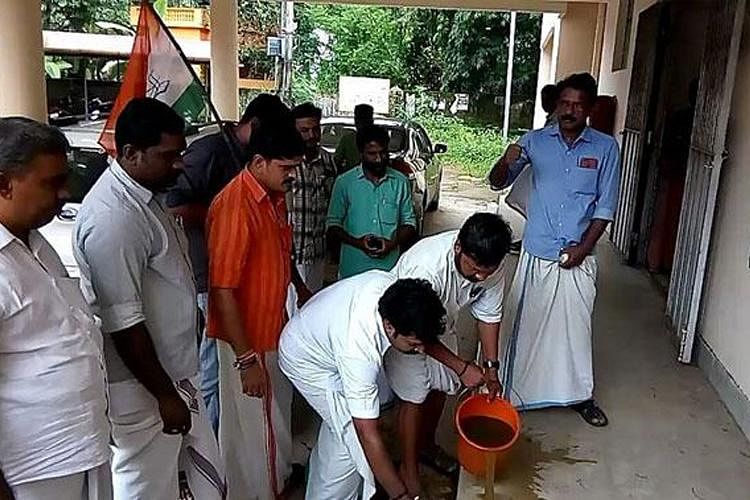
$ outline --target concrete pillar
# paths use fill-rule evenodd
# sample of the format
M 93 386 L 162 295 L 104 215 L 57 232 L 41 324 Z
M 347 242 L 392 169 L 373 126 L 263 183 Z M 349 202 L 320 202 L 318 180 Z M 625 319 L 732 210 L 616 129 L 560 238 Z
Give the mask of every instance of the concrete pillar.
M 40 3 L 26 0 L 2 0 L 3 28 L 0 37 L 0 63 L 3 67 L 0 71 L 0 116 L 21 115 L 41 121 L 47 122 L 47 103 L 42 32 L 41 9 Z
M 593 64 L 597 50 L 597 44 L 601 45 L 602 37 L 597 35 L 600 15 L 599 5 L 594 3 L 587 3 L 569 2 L 565 13 L 561 16 L 559 50 L 556 79 L 558 81 L 573 73 L 582 72 L 598 73 L 598 69 Z
M 223 120 L 237 120 L 239 115 L 238 56 L 238 13 L 237 0 L 211 0 L 210 4 L 211 44 L 210 82 L 211 98 Z

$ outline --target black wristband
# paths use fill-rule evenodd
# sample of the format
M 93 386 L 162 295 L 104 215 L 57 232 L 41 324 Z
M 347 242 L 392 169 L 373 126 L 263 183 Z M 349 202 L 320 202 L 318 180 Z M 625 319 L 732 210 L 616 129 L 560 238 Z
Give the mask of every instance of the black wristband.
M 466 372 L 468 368 L 471 363 L 469 361 L 465 361 L 465 364 L 463 368 L 459 374 L 458 372 L 458 376 L 459 378 L 463 376 Z

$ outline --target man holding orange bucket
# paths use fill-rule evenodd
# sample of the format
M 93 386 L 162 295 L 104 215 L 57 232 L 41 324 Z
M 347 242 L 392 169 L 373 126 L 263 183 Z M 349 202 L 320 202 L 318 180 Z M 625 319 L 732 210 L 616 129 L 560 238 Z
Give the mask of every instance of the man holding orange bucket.
M 512 236 L 508 224 L 498 215 L 491 213 L 476 213 L 469 218 L 458 231 L 449 231 L 421 240 L 404 254 L 392 272 L 400 278 L 426 279 L 438 294 L 447 312 L 447 330 L 440 343 L 427 347 L 425 355 L 405 355 L 394 350 L 386 354 L 385 365 L 388 381 L 393 391 L 401 400 L 399 422 L 402 452 L 401 474 L 405 479 L 411 493 L 418 494 L 420 489 L 419 460 L 448 475 L 458 469 L 455 460 L 445 454 L 434 441 L 434 433 L 443 410 L 446 394 L 456 394 L 462 385 L 471 387 L 485 384 L 492 398 L 499 394 L 501 387 L 498 380 L 499 354 L 498 347 L 504 288 L 504 269 L 501 265 L 511 246 Z M 454 329 L 460 312 L 465 306 L 469 307 L 472 315 L 477 321 L 481 345 L 480 366 L 457 356 L 459 339 Z

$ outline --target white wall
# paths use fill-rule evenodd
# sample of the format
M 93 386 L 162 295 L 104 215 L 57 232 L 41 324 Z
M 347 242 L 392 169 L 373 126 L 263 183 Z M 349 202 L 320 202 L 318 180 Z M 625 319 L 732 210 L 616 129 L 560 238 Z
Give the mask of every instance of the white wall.
M 718 358 L 746 395 L 750 394 L 750 313 L 750 198 L 750 144 L 747 139 L 750 135 L 750 96 L 747 91 L 750 86 L 750 24 L 746 20 L 744 38 L 742 44 L 733 100 L 727 149 L 731 155 L 722 170 L 718 204 L 709 259 L 709 267 L 701 329 L 701 334 Z
M 541 90 L 545 85 L 555 83 L 559 46 L 560 18 L 558 14 L 548 13 L 544 13 L 542 19 L 540 55 L 534 121 L 533 128 L 542 128 L 546 120 L 546 112 L 542 109 L 540 96 Z
M 618 12 L 619 12 L 619 0 L 610 0 L 607 6 L 605 28 L 599 84 L 599 94 L 604 95 L 611 95 L 617 97 L 617 107 L 615 123 L 615 136 L 617 140 L 621 140 L 620 133 L 624 127 L 630 78 L 632 70 L 637 30 L 637 21 L 639 14 L 658 2 L 658 0 L 636 0 L 634 7 L 635 12 L 630 34 L 629 52 L 625 69 L 612 72 Z

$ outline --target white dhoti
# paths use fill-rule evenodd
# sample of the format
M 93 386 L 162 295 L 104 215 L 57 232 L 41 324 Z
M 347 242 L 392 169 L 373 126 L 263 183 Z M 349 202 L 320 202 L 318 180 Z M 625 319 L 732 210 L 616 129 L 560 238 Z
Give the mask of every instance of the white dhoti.
M 156 399 L 136 379 L 109 384 L 113 447 L 112 475 L 115 500 L 147 499 L 152 500 L 174 500 L 180 496 L 180 492 L 189 490 L 196 499 L 223 499 L 226 495 L 226 485 L 224 479 L 224 468 L 219 455 L 218 446 L 209 421 L 203 399 L 198 389 L 200 385 L 197 377 L 176 382 L 175 387 L 191 411 L 191 430 L 185 436 L 165 434 Z
M 365 455 L 354 426 L 344 395 L 341 379 L 337 373 L 322 373 L 317 369 L 315 374 L 308 367 L 303 356 L 296 352 L 292 342 L 286 342 L 283 336 L 279 354 L 279 362 L 281 369 L 314 410 L 321 416 L 322 422 L 316 444 L 311 454 L 305 500 L 355 500 L 359 498 L 369 500 L 376 493 L 374 476 Z
M 507 321 L 504 321 L 504 352 L 502 372 L 502 382 L 514 405 L 524 409 L 533 409 L 554 406 L 567 406 L 590 399 L 593 395 L 592 334 L 591 319 L 596 293 L 597 261 L 594 256 L 587 257 L 581 265 L 572 269 L 562 269 L 557 261 L 549 261 L 534 257 L 524 250 L 521 254 L 506 306 Z
M 326 263 L 324 258 L 313 262 L 304 264 L 298 264 L 297 268 L 301 278 L 311 292 L 316 293 L 323 288 L 325 273 L 325 267 Z M 289 285 L 287 300 L 287 312 L 290 318 L 294 316 L 298 311 L 297 300 L 297 294 L 293 284 Z
M 110 500 L 112 496 L 112 483 L 110 463 L 108 462 L 98 467 L 75 474 L 25 483 L 13 486 L 14 493 L 16 500 Z
M 415 404 L 422 404 L 431 391 L 437 391 L 452 395 L 456 394 L 461 387 L 461 381 L 455 372 L 435 359 L 424 354 L 407 354 L 395 349 L 389 349 L 384 358 L 384 364 L 386 376 L 391 388 L 398 398 L 404 401 Z M 454 353 L 458 353 L 458 339 L 455 333 L 451 332 L 440 338 L 441 342 Z
M 293 390 L 291 383 L 280 370 L 278 364 L 278 354 L 274 352 L 265 353 L 259 358 L 267 374 L 268 394 L 264 399 L 247 396 L 243 393 L 239 371 L 233 367 L 235 356 L 229 344 L 219 340 L 219 388 L 221 409 L 219 428 L 219 444 L 227 470 L 228 500 L 270 500 L 278 497 L 291 473 L 292 455 L 291 417 Z

